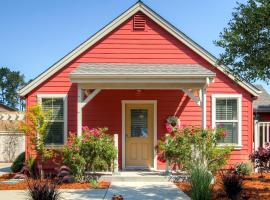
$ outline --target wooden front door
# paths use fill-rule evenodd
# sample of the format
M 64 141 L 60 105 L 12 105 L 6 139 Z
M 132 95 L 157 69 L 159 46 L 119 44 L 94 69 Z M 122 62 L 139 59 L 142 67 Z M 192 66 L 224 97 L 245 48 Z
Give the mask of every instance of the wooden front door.
M 126 104 L 125 107 L 125 162 L 127 168 L 149 168 L 153 167 L 153 153 L 154 149 L 153 144 L 153 128 L 154 122 L 153 124 L 154 116 L 154 104 Z

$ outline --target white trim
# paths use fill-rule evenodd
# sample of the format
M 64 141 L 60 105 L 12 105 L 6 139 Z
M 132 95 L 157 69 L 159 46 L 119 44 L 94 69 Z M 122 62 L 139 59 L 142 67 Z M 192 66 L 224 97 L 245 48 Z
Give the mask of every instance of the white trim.
M 201 101 L 202 115 L 202 128 L 205 129 L 206 129 L 207 125 L 207 104 L 206 100 L 207 102 L 206 90 L 207 89 L 203 88 L 200 90 L 201 92 L 200 91 L 201 95 L 201 99 L 202 97 Z
M 155 149 L 156 144 L 157 146 L 157 100 L 123 100 L 121 101 L 122 105 L 122 169 L 126 169 L 125 162 L 125 105 L 128 104 L 153 104 L 154 106 L 154 116 L 153 121 L 154 119 L 153 126 L 154 135 L 153 138 L 154 138 L 153 145 L 153 160 L 154 158 L 153 165 L 154 163 L 153 169 L 156 170 L 157 168 L 157 155 Z
M 40 84 L 46 80 L 69 63 L 74 59 L 101 39 L 120 25 L 132 16 L 137 12 L 140 11 L 142 12 L 154 21 L 172 35 L 191 49 L 210 63 L 215 66 L 217 62 L 216 58 L 193 41 L 184 34 L 178 30 L 141 2 L 138 2 L 102 29 L 90 38 L 60 60 L 52 66 L 47 70 L 41 74 L 30 83 L 21 89 L 19 92 L 21 96 L 25 96 Z M 223 66 L 217 66 L 217 68 L 231 79 L 237 82 L 240 86 L 244 88 L 248 91 L 254 96 L 258 96 L 261 91 L 257 89 L 252 85 L 244 81 L 240 81 L 234 76 L 228 72 L 227 67 Z
M 194 91 L 192 90 L 187 89 L 183 88 L 180 89 L 184 92 L 184 93 L 188 95 L 188 97 L 189 97 L 199 106 L 201 106 L 201 100 L 203 100 L 199 97 L 201 96 L 197 97 L 194 95 Z
M 41 104 L 42 97 L 43 98 L 63 98 L 64 106 L 64 114 L 63 118 L 64 116 L 63 122 L 64 120 L 64 139 L 63 137 L 64 141 L 63 146 L 65 144 L 67 143 L 67 139 L 68 119 L 68 95 L 66 94 L 37 94 L 37 99 L 39 104 Z M 61 146 L 63 145 L 61 145 L 57 145 L 56 146 Z M 49 145 L 47 146 L 51 146 L 51 145 Z M 53 146 L 55 146 L 55 145 L 52 145 Z
M 237 99 L 237 110 L 238 120 L 235 121 L 238 121 L 238 144 L 231 144 L 235 146 L 235 149 L 241 149 L 242 147 L 242 95 L 240 94 L 212 94 L 212 128 L 215 128 L 216 118 L 216 99 L 219 98 L 236 99 Z M 227 144 L 220 144 L 221 146 L 225 145 L 229 145 Z M 229 120 L 233 122 L 235 120 Z

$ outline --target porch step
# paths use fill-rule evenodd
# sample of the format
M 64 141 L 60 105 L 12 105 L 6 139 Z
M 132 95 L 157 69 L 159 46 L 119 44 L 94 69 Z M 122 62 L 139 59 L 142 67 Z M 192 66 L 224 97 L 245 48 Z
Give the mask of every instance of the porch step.
M 121 171 L 123 172 L 114 173 L 111 175 L 104 175 L 100 177 L 100 181 L 121 182 L 167 182 L 169 181 L 169 177 L 167 176 L 165 176 L 164 172 L 150 171 Z

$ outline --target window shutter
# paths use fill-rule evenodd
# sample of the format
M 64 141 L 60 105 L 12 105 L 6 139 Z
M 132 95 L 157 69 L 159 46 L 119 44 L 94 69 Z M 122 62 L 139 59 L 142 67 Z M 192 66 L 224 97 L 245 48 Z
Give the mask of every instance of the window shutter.
M 133 18 L 133 30 L 138 31 L 144 31 L 145 29 L 146 21 L 145 16 L 141 13 L 137 13 L 139 14 L 135 14 Z

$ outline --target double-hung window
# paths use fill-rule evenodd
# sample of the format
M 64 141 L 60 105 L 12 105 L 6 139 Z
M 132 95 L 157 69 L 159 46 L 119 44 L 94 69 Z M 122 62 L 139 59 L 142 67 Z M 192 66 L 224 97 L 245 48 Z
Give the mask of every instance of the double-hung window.
M 46 145 L 62 145 L 65 143 L 66 137 L 66 95 L 39 95 L 38 98 L 44 112 L 50 112 L 50 114 L 47 120 L 48 122 L 46 141 Z
M 221 143 L 226 144 L 232 144 L 240 147 L 241 145 L 241 125 L 242 127 L 241 118 L 241 106 L 242 106 L 241 102 L 242 98 L 241 95 L 236 95 L 234 94 L 230 95 L 214 94 L 212 97 L 213 111 L 212 115 L 212 119 L 213 127 L 216 128 L 221 128 L 225 130 L 227 134 L 226 133 L 226 137 L 222 139 Z

